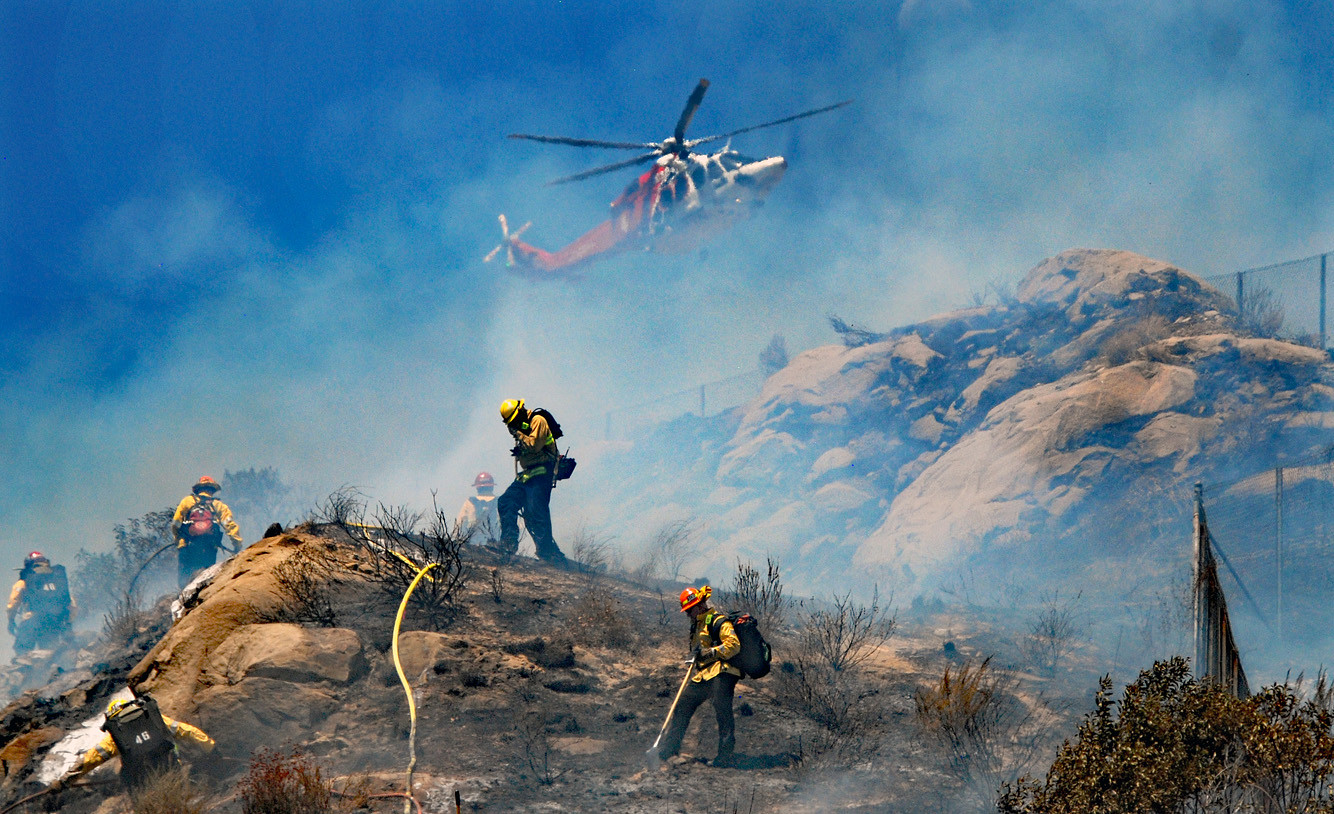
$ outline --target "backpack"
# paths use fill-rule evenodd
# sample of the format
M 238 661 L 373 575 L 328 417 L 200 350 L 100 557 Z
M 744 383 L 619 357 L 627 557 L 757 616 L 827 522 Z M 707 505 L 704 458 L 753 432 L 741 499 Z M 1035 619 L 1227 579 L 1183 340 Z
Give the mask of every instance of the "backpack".
M 553 439 L 559 439 L 563 437 L 563 432 L 559 424 L 551 413 L 543 408 L 536 408 L 531 411 L 532 414 L 541 416 L 547 423 Z
M 135 785 L 147 779 L 153 774 L 174 767 L 176 749 L 172 735 L 154 699 L 148 696 L 140 696 L 132 700 L 105 721 L 101 728 L 110 735 L 122 759 L 122 779 L 129 785 Z
M 212 498 L 199 497 L 196 503 L 189 511 L 185 517 L 182 530 L 185 535 L 191 537 L 197 537 L 209 535 L 218 531 L 217 520 L 217 512 Z
M 744 678 L 758 679 L 767 675 L 771 670 L 772 652 L 771 647 L 759 631 L 757 621 L 750 613 L 715 613 L 715 618 L 709 622 L 709 635 L 716 641 L 720 641 L 720 629 L 723 621 L 731 621 L 742 648 L 738 654 L 727 662 L 741 671 Z
M 63 565 L 54 565 L 44 569 L 33 568 L 23 573 L 25 585 L 23 601 L 36 617 L 67 620 L 71 603 L 67 575 Z

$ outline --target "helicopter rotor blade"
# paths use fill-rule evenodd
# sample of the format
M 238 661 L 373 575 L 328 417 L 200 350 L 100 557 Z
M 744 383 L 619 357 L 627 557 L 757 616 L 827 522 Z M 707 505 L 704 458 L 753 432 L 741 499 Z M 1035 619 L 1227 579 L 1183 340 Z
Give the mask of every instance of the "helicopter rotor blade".
M 553 186 L 577 181 L 618 170 L 655 159 L 661 154 L 657 152 L 650 152 L 627 160 L 607 165 L 549 181 L 545 186 Z
M 839 103 L 789 116 L 776 120 L 731 131 L 727 133 L 695 139 L 686 142 L 684 146 L 691 147 L 748 132 L 778 125 L 830 111 L 852 104 L 852 100 L 847 100 Z
M 642 143 L 615 142 L 590 139 L 546 136 L 516 133 L 507 135 L 511 139 L 517 139 L 530 140 L 545 143 L 562 144 L 581 147 L 593 147 L 615 149 L 660 149 L 661 145 L 653 142 Z
M 708 79 L 701 78 L 689 97 L 674 130 L 674 138 L 678 147 L 683 144 L 685 132 L 700 105 L 709 86 Z

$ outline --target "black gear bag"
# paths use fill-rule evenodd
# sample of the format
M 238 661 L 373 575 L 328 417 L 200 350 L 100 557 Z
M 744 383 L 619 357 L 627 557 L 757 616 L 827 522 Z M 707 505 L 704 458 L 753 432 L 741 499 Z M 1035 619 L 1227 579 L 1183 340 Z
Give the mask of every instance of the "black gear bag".
M 720 643 L 720 635 L 721 625 L 724 620 L 731 621 L 742 648 L 736 657 L 729 659 L 727 663 L 740 670 L 745 678 L 756 679 L 764 677 L 771 671 L 772 649 L 759 630 L 757 621 L 751 614 L 731 612 L 726 614 L 718 613 L 709 625 L 709 633 L 715 643 Z
M 148 696 L 140 696 L 130 701 L 108 718 L 101 728 L 112 737 L 122 761 L 121 777 L 127 785 L 137 786 L 155 774 L 175 767 L 177 763 L 174 739 L 154 699 Z

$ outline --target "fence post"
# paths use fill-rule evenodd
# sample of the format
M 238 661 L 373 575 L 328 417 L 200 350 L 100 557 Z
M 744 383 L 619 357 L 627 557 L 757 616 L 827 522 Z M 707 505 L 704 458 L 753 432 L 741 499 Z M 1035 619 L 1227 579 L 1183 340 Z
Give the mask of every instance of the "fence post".
M 1240 271 L 1236 273 L 1236 300 L 1239 318 L 1241 317 L 1243 310 L 1244 280 L 1244 272 Z
M 1320 282 L 1319 303 L 1319 327 L 1320 347 L 1323 351 L 1326 347 L 1326 278 L 1327 254 L 1322 254 L 1320 258 L 1320 273 L 1319 278 Z
M 1194 486 L 1193 573 L 1192 586 L 1193 595 L 1192 618 L 1194 637 L 1194 673 L 1197 678 L 1203 678 L 1208 672 L 1207 640 L 1202 629 L 1207 609 L 1203 593 L 1202 546 L 1208 544 L 1201 533 L 1202 527 L 1202 483 L 1197 482 Z
M 1276 524 L 1276 572 L 1277 594 L 1277 625 L 1279 642 L 1283 641 L 1284 634 L 1283 613 L 1283 493 L 1284 489 L 1283 476 L 1283 467 L 1279 466 L 1275 470 Z

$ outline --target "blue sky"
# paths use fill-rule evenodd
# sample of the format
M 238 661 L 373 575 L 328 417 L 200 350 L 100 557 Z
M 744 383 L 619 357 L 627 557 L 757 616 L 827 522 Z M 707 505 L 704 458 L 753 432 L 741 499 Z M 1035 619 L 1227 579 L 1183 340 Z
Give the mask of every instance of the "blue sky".
M 452 504 L 477 469 L 509 466 L 494 406 L 513 393 L 554 408 L 574 433 L 598 435 L 606 410 L 750 368 L 774 332 L 796 350 L 831 340 L 826 313 L 880 329 L 961 305 L 991 280 L 1013 280 L 1048 255 L 1077 246 L 1131 249 L 1210 274 L 1334 249 L 1332 8 L 1328 3 L 905 0 L 897 3 L 46 2 L 33 0 L 0 9 L 0 546 L 74 548 L 70 517 L 92 515 L 98 527 L 172 503 L 199 474 L 271 464 L 317 491 L 352 482 L 385 499 L 424 503 L 435 488 Z M 534 284 L 478 262 L 497 240 L 496 213 L 536 223 L 525 237 L 553 249 L 595 224 L 627 178 L 617 176 L 551 189 L 542 182 L 617 156 L 504 140 L 514 130 L 631 140 L 664 138 L 698 77 L 713 83 L 690 132 L 703 136 L 851 97 L 849 109 L 737 139 L 744 153 L 786 156 L 791 169 L 759 218 L 712 243 L 707 258 L 621 257 L 574 282 Z

